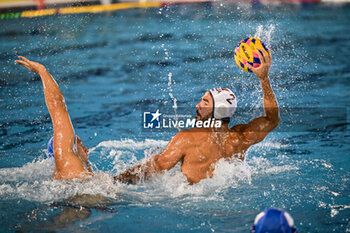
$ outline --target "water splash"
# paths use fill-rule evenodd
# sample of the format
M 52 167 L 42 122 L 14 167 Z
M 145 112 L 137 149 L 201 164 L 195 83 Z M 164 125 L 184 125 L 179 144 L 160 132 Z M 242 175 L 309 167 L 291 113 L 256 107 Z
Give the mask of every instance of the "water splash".
M 172 107 L 174 110 L 174 116 L 175 116 L 174 120 L 177 121 L 178 121 L 177 108 L 178 108 L 177 104 L 177 100 L 174 96 L 173 94 L 173 90 L 171 84 L 172 86 L 172 74 L 171 71 L 168 75 L 168 87 L 169 95 L 173 102 L 173 106 Z M 177 127 L 178 131 L 180 131 L 180 127 L 178 125 Z
M 251 98 L 249 102 L 241 103 L 243 104 L 242 108 L 248 108 L 251 113 L 252 116 L 259 116 L 261 115 L 262 105 L 263 102 L 261 97 L 261 89 L 260 82 L 255 81 L 251 83 L 254 83 L 254 87 L 249 90 L 251 96 L 257 97 L 255 98 Z M 275 31 L 275 27 L 274 23 L 266 26 L 260 25 L 256 28 L 254 28 L 255 32 L 254 37 L 256 37 L 260 39 L 267 47 L 267 48 L 271 48 L 271 46 L 273 39 L 273 35 Z M 252 85 L 248 82 L 246 88 L 245 86 L 245 91 L 247 91 L 248 85 Z
M 138 162 L 142 158 L 141 160 L 147 160 L 150 156 L 155 154 L 165 147 L 168 141 L 148 139 L 144 141 L 135 141 L 131 139 L 125 139 L 123 140 L 115 140 L 103 141 L 93 148 L 89 149 L 89 154 L 90 160 L 94 161 L 92 167 L 96 170 L 104 170 L 110 173 L 114 174 L 122 171 L 134 164 Z
M 272 38 L 273 34 L 275 31 L 275 25 L 271 24 L 269 25 L 264 27 L 263 25 L 259 25 L 256 30 L 254 37 L 256 37 L 262 40 L 267 47 L 270 48 L 271 46 Z
M 8 168 L 0 169 L 1 178 L 0 179 L 0 195 L 2 199 L 23 199 L 31 201 L 46 202 L 57 200 L 62 200 L 80 194 L 88 194 L 95 195 L 100 194 L 107 197 L 114 198 L 119 188 L 113 184 L 113 179 L 105 173 L 98 172 L 95 176 L 80 180 L 81 179 L 65 180 L 53 180 L 52 177 L 54 167 L 51 159 L 39 159 L 41 160 L 29 163 L 19 168 Z
M 274 174 L 299 168 L 281 164 L 275 165 L 267 159 L 260 157 L 253 157 L 245 162 L 240 162 L 234 159 L 230 160 L 221 160 L 216 163 L 213 178 L 203 180 L 197 184 L 193 185 L 189 185 L 185 176 L 181 171 L 180 164 L 169 171 L 166 171 L 147 182 L 134 185 L 128 185 L 120 183 L 114 183 L 112 178 L 115 173 L 111 174 L 110 171 L 104 171 L 98 170 L 112 162 L 112 170 L 120 172 L 124 169 L 133 165 L 145 162 L 148 158 L 158 153 L 166 146 L 167 142 L 162 140 L 157 140 L 147 139 L 144 141 L 136 141 L 128 139 L 126 140 L 105 141 L 90 149 L 92 158 L 96 156 L 104 162 L 94 167 L 95 175 L 82 180 L 76 179 L 63 181 L 61 180 L 53 180 L 52 175 L 54 167 L 51 160 L 40 158 L 19 168 L 6 168 L 0 169 L 0 194 L 1 198 L 11 199 L 22 198 L 27 200 L 43 202 L 54 201 L 65 199 L 75 195 L 87 194 L 94 195 L 100 194 L 100 195 L 111 198 L 117 198 L 131 199 L 141 205 L 152 202 L 165 204 L 170 198 L 192 201 L 196 199 L 215 200 L 221 200 L 223 193 L 230 188 L 237 188 L 240 184 L 250 185 L 255 176 L 260 176 L 267 173 Z M 265 147 L 270 147 L 272 142 L 268 142 L 252 149 L 252 152 L 260 151 Z M 278 142 L 274 147 L 279 147 Z
M 177 100 L 174 96 L 173 94 L 173 90 L 171 84 L 172 86 L 172 74 L 171 71 L 168 75 L 168 85 L 169 95 L 173 101 L 173 105 L 172 107 L 174 110 L 176 114 L 177 106 L 178 108 L 177 104 Z
M 174 120 L 177 121 L 178 121 L 177 108 L 178 108 L 177 104 L 177 100 L 174 96 L 173 91 L 172 84 L 175 84 L 175 82 L 172 78 L 172 72 L 169 72 L 167 76 L 168 76 L 167 90 L 170 97 L 173 103 L 172 109 L 173 107 L 174 111 L 174 116 L 175 116 Z M 166 47 L 165 49 L 165 44 L 162 44 L 161 47 L 163 49 L 164 55 L 164 59 L 167 60 L 171 60 L 172 58 L 169 53 L 168 49 Z M 177 128 L 180 132 L 180 129 L 177 125 Z M 164 102 L 167 103 L 167 101 Z M 162 35 L 161 36 L 162 38 Z

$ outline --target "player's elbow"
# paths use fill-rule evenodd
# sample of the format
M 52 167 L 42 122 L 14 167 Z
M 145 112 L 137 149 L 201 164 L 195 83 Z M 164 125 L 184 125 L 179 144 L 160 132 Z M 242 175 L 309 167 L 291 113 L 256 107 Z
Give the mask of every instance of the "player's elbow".
M 276 113 L 270 114 L 267 118 L 268 120 L 270 125 L 272 128 L 273 129 L 277 127 L 280 121 L 280 117 L 279 112 L 274 112 Z
M 158 158 L 155 158 L 152 165 L 154 170 L 159 173 L 160 172 L 167 170 L 170 170 L 173 166 L 174 168 L 174 164 L 170 161 Z
M 275 127 L 277 127 L 280 121 L 280 117 L 278 113 L 274 120 Z
M 274 117 L 276 118 L 270 119 L 270 131 L 271 131 L 277 127 L 280 121 L 280 117 L 278 116 Z

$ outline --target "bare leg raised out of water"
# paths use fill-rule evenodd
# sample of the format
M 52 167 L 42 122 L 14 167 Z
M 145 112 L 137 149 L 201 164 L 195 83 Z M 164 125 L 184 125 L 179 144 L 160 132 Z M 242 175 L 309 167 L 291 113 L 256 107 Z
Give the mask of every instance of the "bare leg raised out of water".
M 19 56 L 20 60 L 16 60 L 16 63 L 21 65 L 33 72 L 40 75 L 43 85 L 45 100 L 48 109 L 53 123 L 54 133 L 53 148 L 56 167 L 55 165 L 54 179 L 63 179 L 82 178 L 93 173 L 88 164 L 88 150 L 82 143 L 79 137 L 76 137 L 67 109 L 64 98 L 57 83 L 43 65 L 29 60 L 25 57 Z

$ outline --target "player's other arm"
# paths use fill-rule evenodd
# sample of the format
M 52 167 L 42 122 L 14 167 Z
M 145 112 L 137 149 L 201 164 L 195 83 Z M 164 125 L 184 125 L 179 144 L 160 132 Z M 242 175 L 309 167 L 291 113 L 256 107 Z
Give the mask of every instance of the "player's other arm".
M 250 145 L 257 143 L 263 140 L 267 135 L 270 132 L 275 128 L 276 128 L 280 121 L 278 104 L 274 93 L 271 86 L 270 81 L 268 77 L 268 72 L 272 63 L 271 54 L 270 50 L 268 55 L 263 51 L 259 56 L 261 61 L 261 65 L 257 68 L 252 67 L 248 63 L 247 65 L 256 75 L 259 79 L 262 87 L 263 95 L 263 103 L 264 111 L 265 115 L 261 117 L 254 119 L 247 124 L 239 125 L 233 127 L 232 129 L 241 133 L 242 136 L 246 143 Z
M 79 138 L 78 152 L 81 149 L 82 154 L 86 154 L 85 162 L 87 166 L 87 170 L 86 170 L 82 160 L 73 150 L 75 135 L 73 127 L 70 119 L 62 92 L 60 90 L 58 85 L 51 75 L 42 64 L 30 60 L 22 56 L 19 56 L 20 60 L 16 60 L 16 63 L 21 65 L 40 76 L 43 86 L 46 104 L 52 120 L 54 131 L 54 138 L 55 170 L 54 179 L 68 179 L 82 177 L 88 174 L 85 172 L 90 169 L 87 162 L 87 147 L 85 152 L 82 144 Z
M 183 132 L 178 132 L 172 139 L 168 144 L 166 148 L 160 153 L 154 156 L 150 159 L 144 164 L 137 165 L 133 167 L 128 169 L 120 174 L 114 177 L 115 180 L 120 181 L 127 183 L 134 183 L 140 180 L 145 180 L 149 178 L 153 175 L 172 168 L 180 161 L 182 160 L 185 155 L 183 151 L 186 141 L 184 138 Z
M 61 147 L 64 148 L 72 148 L 74 143 L 74 131 L 67 109 L 63 95 L 58 85 L 51 75 L 42 64 L 29 60 L 23 56 L 19 56 L 20 60 L 16 60 L 16 63 L 21 65 L 25 67 L 31 71 L 39 75 L 42 81 L 45 99 L 46 104 L 50 114 L 54 127 L 54 131 L 58 131 L 62 133 L 63 140 L 69 144 Z

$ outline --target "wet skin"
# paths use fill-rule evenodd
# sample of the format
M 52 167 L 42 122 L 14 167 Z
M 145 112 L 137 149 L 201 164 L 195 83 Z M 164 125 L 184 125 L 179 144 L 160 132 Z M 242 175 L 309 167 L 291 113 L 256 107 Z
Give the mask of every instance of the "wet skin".
M 263 140 L 279 123 L 279 111 L 277 102 L 269 81 L 268 72 L 272 62 L 271 53 L 269 50 L 269 55 L 263 52 L 259 56 L 262 63 L 258 68 L 254 68 L 247 64 L 260 81 L 263 93 L 263 103 L 265 115 L 261 117 L 254 119 L 247 124 L 242 124 L 229 128 L 228 124 L 224 124 L 219 128 L 198 128 L 183 130 L 176 134 L 162 152 L 152 157 L 149 161 L 144 164 L 137 165 L 114 177 L 115 180 L 129 183 L 133 183 L 139 180 L 148 178 L 156 174 L 174 167 L 178 162 L 182 162 L 181 169 L 187 178 L 189 183 L 197 183 L 203 179 L 213 176 L 214 168 L 215 163 L 220 159 L 236 157 L 244 161 L 244 153 L 250 146 Z M 54 179 L 63 179 L 82 178 L 93 173 L 88 163 L 88 150 L 82 143 L 79 137 L 77 139 L 77 152 L 73 151 L 75 133 L 65 104 L 63 96 L 57 84 L 50 74 L 43 65 L 29 60 L 23 57 L 19 57 L 23 60 L 16 60 L 16 63 L 22 65 L 31 71 L 40 75 L 43 84 L 46 104 L 50 113 L 54 128 L 54 152 L 56 165 L 54 175 Z M 213 100 L 207 91 L 196 106 L 197 110 L 196 120 L 207 120 L 212 116 L 213 108 Z
M 16 63 L 25 67 L 29 70 L 39 75 L 41 78 L 43 86 L 46 104 L 50 114 L 54 130 L 53 149 L 55 157 L 55 164 L 54 179 L 63 179 L 82 178 L 93 173 L 88 163 L 88 150 L 82 143 L 81 139 L 78 136 L 76 144 L 77 148 L 76 152 L 73 149 L 75 134 L 67 109 L 64 98 L 57 83 L 43 65 L 33 61 L 31 61 L 24 57 L 20 56 L 18 57 L 22 60 L 16 60 Z
M 244 153 L 250 146 L 263 140 L 279 123 L 279 111 L 277 102 L 269 81 L 268 72 L 272 62 L 271 53 L 269 50 L 269 55 L 263 52 L 259 56 L 262 63 L 257 69 L 247 65 L 254 73 L 260 81 L 263 93 L 263 103 L 265 115 L 261 117 L 254 119 L 247 124 L 236 125 L 229 129 L 228 124 L 224 124 L 219 128 L 198 128 L 183 130 L 175 135 L 164 150 L 150 159 L 147 163 L 135 166 L 123 172 L 115 177 L 115 180 L 121 181 L 129 183 L 134 183 L 141 179 L 146 179 L 165 170 L 171 169 L 179 162 L 181 162 L 181 170 L 187 178 L 189 183 L 197 183 L 203 179 L 208 178 L 213 176 L 215 164 L 219 159 L 236 157 L 244 161 Z M 196 120 L 206 120 L 211 118 L 213 110 L 213 99 L 207 91 L 196 106 L 197 110 Z

